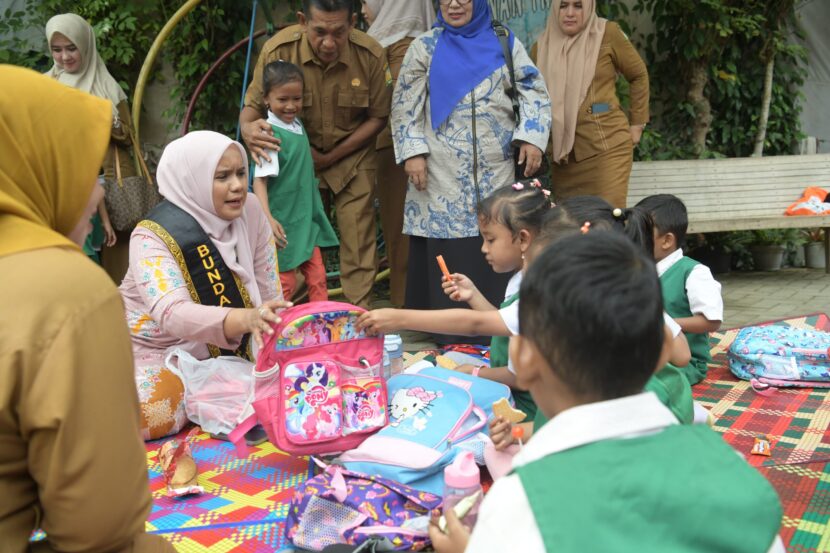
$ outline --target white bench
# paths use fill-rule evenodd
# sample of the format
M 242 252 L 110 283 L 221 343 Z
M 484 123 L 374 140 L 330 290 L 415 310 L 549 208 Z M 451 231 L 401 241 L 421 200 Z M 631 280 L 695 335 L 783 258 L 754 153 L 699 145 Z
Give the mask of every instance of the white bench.
M 782 228 L 806 228 L 819 227 L 823 229 L 826 266 L 826 272 L 830 274 L 830 216 L 785 216 L 785 209 L 797 200 L 808 186 L 818 186 L 830 191 L 830 154 L 776 156 L 757 158 L 731 158 L 711 160 L 688 160 L 637 162 L 633 164 L 628 193 L 628 205 L 633 206 L 644 197 L 661 193 L 672 193 L 684 201 L 688 211 L 690 233 Z

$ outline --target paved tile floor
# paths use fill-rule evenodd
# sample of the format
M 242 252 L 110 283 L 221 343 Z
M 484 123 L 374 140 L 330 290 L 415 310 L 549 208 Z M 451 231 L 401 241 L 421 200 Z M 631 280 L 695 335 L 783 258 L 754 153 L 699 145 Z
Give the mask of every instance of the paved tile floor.
M 725 309 L 722 328 L 727 329 L 765 321 L 821 312 L 830 314 L 830 276 L 822 269 L 795 268 L 769 272 L 734 272 L 723 275 L 716 275 L 716 279 L 721 282 Z
M 721 328 L 727 329 L 772 320 L 819 312 L 830 313 L 830 276 L 821 269 L 795 268 L 769 272 L 734 272 L 715 276 L 721 282 L 725 308 L 724 320 Z M 425 333 L 404 331 L 400 333 L 404 341 L 404 350 L 415 351 L 436 347 Z M 382 298 L 374 301 L 372 307 L 390 307 L 387 294 L 380 294 Z

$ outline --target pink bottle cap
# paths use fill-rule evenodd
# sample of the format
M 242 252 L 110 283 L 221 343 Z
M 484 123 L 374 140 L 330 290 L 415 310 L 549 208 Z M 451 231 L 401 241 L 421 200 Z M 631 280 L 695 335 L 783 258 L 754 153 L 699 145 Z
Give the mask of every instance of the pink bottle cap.
M 458 489 L 471 488 L 480 485 L 480 472 L 472 452 L 467 451 L 457 455 L 452 463 L 444 469 L 444 480 L 446 486 Z

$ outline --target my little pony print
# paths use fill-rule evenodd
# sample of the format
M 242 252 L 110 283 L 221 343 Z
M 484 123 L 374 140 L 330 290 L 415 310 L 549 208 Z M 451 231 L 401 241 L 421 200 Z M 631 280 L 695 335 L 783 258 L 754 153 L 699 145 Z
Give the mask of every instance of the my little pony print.
M 355 323 L 361 312 L 351 311 L 332 311 L 334 312 L 312 313 L 297 319 L 283 329 L 274 343 L 274 350 L 276 351 L 299 347 L 306 347 L 356 339 L 365 337 L 365 333 L 358 331 Z
M 345 435 L 385 425 L 386 417 L 384 405 L 382 383 L 380 379 L 359 379 L 354 382 L 344 384 L 341 388 L 343 401 L 344 426 L 343 431 Z
M 340 435 L 342 422 L 342 400 L 338 383 L 340 376 L 340 367 L 334 362 L 306 362 L 287 365 L 283 373 L 283 386 L 285 401 L 285 413 L 286 429 L 289 435 L 311 442 L 330 439 Z

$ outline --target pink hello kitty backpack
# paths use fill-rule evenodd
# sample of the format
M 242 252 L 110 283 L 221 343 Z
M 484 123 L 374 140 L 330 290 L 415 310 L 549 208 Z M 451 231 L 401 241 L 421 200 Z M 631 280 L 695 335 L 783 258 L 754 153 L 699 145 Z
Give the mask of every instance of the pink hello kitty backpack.
M 239 450 L 245 433 L 258 422 L 263 426 L 271 442 L 285 452 L 297 455 L 315 455 L 341 452 L 356 447 L 366 438 L 388 423 L 386 383 L 382 375 L 383 336 L 370 337 L 356 329 L 357 318 L 366 310 L 350 304 L 335 302 L 313 302 L 286 309 L 280 313 L 282 322 L 274 326 L 274 334 L 268 337 L 258 357 L 254 374 L 254 414 L 233 431 L 229 436 Z

